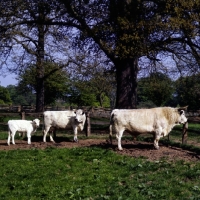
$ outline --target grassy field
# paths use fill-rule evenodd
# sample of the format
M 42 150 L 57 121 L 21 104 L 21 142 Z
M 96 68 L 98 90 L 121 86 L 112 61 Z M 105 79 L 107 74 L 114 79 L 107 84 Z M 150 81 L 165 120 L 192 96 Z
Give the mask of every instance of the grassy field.
M 0 151 L 0 199 L 11 200 L 34 200 L 43 199 L 54 200 L 58 199 L 91 200 L 104 200 L 108 199 L 119 200 L 123 199 L 130 200 L 162 199 L 171 200 L 187 200 L 185 199 L 195 200 L 200 199 L 200 162 L 193 162 L 179 161 L 173 162 L 166 160 L 162 160 L 151 162 L 143 158 L 132 158 L 120 155 L 112 151 L 94 147 L 84 147 L 80 148 L 66 149 L 49 148 L 42 150 L 37 149 L 25 150 Z M 199 125 L 193 124 L 189 124 L 189 133 L 188 144 L 182 147 L 199 149 L 195 146 L 200 140 Z M 181 146 L 181 127 L 175 129 L 170 135 L 170 144 L 177 145 Z M 0 139 L 7 140 L 7 132 L 4 128 L 0 128 Z M 152 136 L 148 137 L 140 137 L 137 139 L 146 140 L 151 140 Z M 161 142 L 168 142 L 167 138 L 163 138 Z M 99 137 L 97 135 L 90 137 Z
M 0 199 L 32 199 L 89 199 L 138 199 L 138 200 L 154 198 L 155 199 L 200 199 L 200 163 L 186 163 L 182 161 L 174 163 L 165 161 L 150 162 L 143 159 L 136 159 L 119 155 L 111 151 L 104 150 L 99 148 L 88 148 L 58 149 L 51 148 L 44 150 L 38 150 L 34 149 L 30 150 L 4 151 L 0 151 L 0 186 Z

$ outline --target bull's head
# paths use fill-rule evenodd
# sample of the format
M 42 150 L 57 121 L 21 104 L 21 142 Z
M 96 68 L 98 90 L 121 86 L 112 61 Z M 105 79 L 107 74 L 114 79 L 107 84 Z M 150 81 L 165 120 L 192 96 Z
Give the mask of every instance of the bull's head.
M 187 121 L 187 119 L 185 115 L 185 111 L 186 111 L 188 106 L 183 107 L 177 108 L 178 111 L 180 116 L 179 119 L 178 123 L 181 124 L 185 124 Z
M 74 112 L 76 114 L 75 119 L 76 122 L 80 123 L 85 122 L 85 117 L 86 119 L 85 112 L 84 114 L 83 110 L 79 109 L 78 110 Z

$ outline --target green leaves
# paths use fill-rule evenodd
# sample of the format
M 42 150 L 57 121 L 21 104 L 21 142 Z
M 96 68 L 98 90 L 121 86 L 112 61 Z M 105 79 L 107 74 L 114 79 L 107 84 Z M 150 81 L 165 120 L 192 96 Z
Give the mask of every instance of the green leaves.
M 166 75 L 161 73 L 151 73 L 149 77 L 143 78 L 140 79 L 138 83 L 138 98 L 139 102 L 151 101 L 157 106 L 162 106 L 166 104 L 166 102 L 170 100 L 171 97 L 172 99 L 172 93 L 174 92 L 173 83 L 171 79 Z
M 0 104 L 11 104 L 12 102 L 9 92 L 7 89 L 1 86 L 0 87 Z

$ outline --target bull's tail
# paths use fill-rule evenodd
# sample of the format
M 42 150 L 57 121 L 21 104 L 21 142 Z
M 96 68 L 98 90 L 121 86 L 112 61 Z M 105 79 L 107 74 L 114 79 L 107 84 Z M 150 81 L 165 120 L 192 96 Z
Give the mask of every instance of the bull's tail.
M 109 129 L 110 129 L 109 136 L 110 143 L 112 146 L 112 124 L 110 124 Z
M 114 115 L 115 114 L 111 113 L 110 121 L 109 132 L 109 137 L 111 145 L 112 145 L 112 139 L 113 125 L 113 119 Z

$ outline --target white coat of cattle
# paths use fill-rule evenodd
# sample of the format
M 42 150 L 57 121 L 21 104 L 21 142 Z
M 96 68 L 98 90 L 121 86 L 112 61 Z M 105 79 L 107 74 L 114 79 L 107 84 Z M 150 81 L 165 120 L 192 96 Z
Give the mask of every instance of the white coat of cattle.
M 123 135 L 123 132 L 126 131 L 135 136 L 145 133 L 149 133 L 153 135 L 154 137 L 154 147 L 159 150 L 159 146 L 158 143 L 160 138 L 165 136 L 169 134 L 169 133 L 175 125 L 181 124 L 185 124 L 187 122 L 187 118 L 185 117 L 185 113 L 184 111 L 188 108 L 186 107 L 180 108 L 162 107 L 158 107 L 160 108 L 144 109 L 114 109 L 111 114 L 110 123 L 110 140 L 112 145 L 112 134 L 113 130 L 116 133 L 116 137 L 118 141 L 118 148 L 119 150 L 123 150 L 122 146 L 121 145 L 121 139 Z
M 73 129 L 74 135 L 74 141 L 78 142 L 77 134 L 79 130 L 81 131 L 83 130 L 86 119 L 86 116 L 82 109 L 78 109 L 77 111 L 46 111 L 43 113 L 44 119 L 44 129 L 43 142 L 46 142 L 46 136 L 49 131 L 49 133 L 51 142 L 54 142 L 53 138 L 51 134 L 51 130 L 60 129 Z
M 40 121 L 39 119 L 34 119 L 33 121 L 23 120 L 9 120 L 8 123 L 8 137 L 7 144 L 10 145 L 10 140 L 12 136 L 12 144 L 15 144 L 14 137 L 15 137 L 15 133 L 18 132 L 23 132 L 21 133 L 25 132 L 27 133 L 28 143 L 29 144 L 31 144 L 31 134 L 35 132 L 36 132 L 37 128 L 39 127 Z

